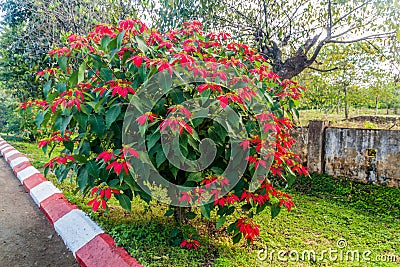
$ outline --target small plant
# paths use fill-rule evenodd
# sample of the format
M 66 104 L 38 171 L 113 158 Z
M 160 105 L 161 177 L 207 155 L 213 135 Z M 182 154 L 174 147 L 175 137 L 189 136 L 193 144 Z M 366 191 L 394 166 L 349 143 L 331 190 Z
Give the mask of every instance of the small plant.
M 376 129 L 377 127 L 375 124 L 369 121 L 366 121 L 364 124 L 364 128 L 369 129 Z

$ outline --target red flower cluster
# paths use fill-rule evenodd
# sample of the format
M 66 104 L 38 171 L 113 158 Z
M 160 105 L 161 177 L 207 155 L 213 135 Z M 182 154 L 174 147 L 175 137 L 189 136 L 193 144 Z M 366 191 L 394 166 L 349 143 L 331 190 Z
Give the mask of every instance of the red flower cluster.
M 219 191 L 217 190 L 212 190 L 211 192 L 214 196 L 215 201 L 214 202 L 214 206 L 218 205 L 222 207 L 223 207 L 228 204 L 229 204 L 233 205 L 235 202 L 239 202 L 240 201 L 239 197 L 232 192 L 230 192 L 226 195 L 224 197 L 218 198 Z
M 245 238 L 251 242 L 254 242 L 255 237 L 259 236 L 260 235 L 259 232 L 260 226 L 254 223 L 252 219 L 251 218 L 243 217 L 237 221 L 236 226 L 239 230 L 244 236 Z
M 73 108 L 75 105 L 80 112 L 81 107 L 81 103 L 82 104 L 84 100 L 84 96 L 82 91 L 77 89 L 73 90 L 74 89 L 70 89 L 65 92 L 61 93 L 60 96 L 55 99 L 54 100 L 51 107 L 52 112 L 55 113 L 58 106 L 60 105 L 64 108 Z
M 41 108 L 46 109 L 48 108 L 48 104 L 46 100 L 30 100 L 25 102 L 24 102 L 20 104 L 19 109 L 26 109 L 33 106 Z
M 92 196 L 96 196 L 86 204 L 89 206 L 92 206 L 92 210 L 95 212 L 97 211 L 100 205 L 104 209 L 108 208 L 107 207 L 107 202 L 112 196 L 112 194 L 119 194 L 120 192 L 119 190 L 113 189 L 107 186 L 103 186 L 102 189 L 101 189 L 97 187 L 92 188 L 91 192 Z
M 167 110 L 167 114 L 170 114 L 168 113 L 179 111 L 179 113 L 180 113 L 185 116 L 189 119 L 192 115 L 192 113 L 186 108 L 182 105 L 175 105 L 171 107 Z
M 189 133 L 191 134 L 193 133 L 193 129 L 181 118 L 180 118 L 171 117 L 166 119 L 162 122 L 161 123 L 159 127 L 161 132 L 165 131 L 168 127 L 172 130 L 175 131 L 175 130 L 179 130 L 179 133 L 182 134 L 183 130 L 185 130 Z
M 257 76 L 260 81 L 264 80 L 266 78 L 269 80 L 273 80 L 275 83 L 281 77 L 277 75 L 277 74 L 269 70 L 267 66 L 263 65 L 258 68 L 253 69 L 249 70 L 250 73 L 258 75 L 259 76 Z
M 222 108 L 224 108 L 229 105 L 228 104 L 229 102 L 236 103 L 243 105 L 244 103 L 243 99 L 234 93 L 229 92 L 224 95 L 219 96 L 216 98 L 219 102 Z
M 135 91 L 130 85 L 133 83 L 129 81 L 116 80 L 118 81 L 111 80 L 113 81 L 109 81 L 105 84 L 109 84 L 110 88 L 112 91 L 112 96 L 118 95 L 125 98 L 128 94 L 128 93 L 135 94 Z
M 267 193 L 264 195 L 256 193 L 251 193 L 245 189 L 242 194 L 240 198 L 241 202 L 242 200 L 246 200 L 247 203 L 250 203 L 250 199 L 255 203 L 261 206 L 270 200 L 269 194 Z
M 188 249 L 192 249 L 192 248 L 196 250 L 198 250 L 198 248 L 200 245 L 199 241 L 192 239 L 186 239 L 181 242 L 180 247 Z
M 118 154 L 123 154 L 119 156 L 117 155 L 116 155 L 112 149 L 107 150 L 102 152 L 97 156 L 96 160 L 103 160 L 104 163 L 112 162 L 107 165 L 106 169 L 109 170 L 113 169 L 116 174 L 119 175 L 122 171 L 123 169 L 126 174 L 129 174 L 129 164 L 126 160 L 125 157 L 132 155 L 138 158 L 139 156 L 138 152 L 135 149 L 127 147 L 124 147 L 118 151 Z
M 138 117 L 136 120 L 137 121 L 139 125 L 144 125 L 147 121 L 148 120 L 152 122 L 154 122 L 154 121 L 157 116 L 157 115 L 151 112 L 146 112 L 146 113 Z
M 188 203 L 197 202 L 199 205 L 204 198 L 204 196 L 205 190 L 204 190 L 200 188 L 196 188 L 191 191 L 187 192 L 183 192 L 181 197 L 180 198 L 180 203 L 186 202 Z
M 216 176 L 208 175 L 199 183 L 202 185 L 206 185 L 204 186 L 208 189 L 212 186 L 217 186 L 222 187 L 226 185 L 229 185 L 229 181 L 223 176 Z
M 40 140 L 38 144 L 38 147 L 41 148 L 51 143 L 51 142 L 55 142 L 60 143 L 66 141 L 70 141 L 70 137 L 72 133 L 71 131 L 66 130 L 63 137 L 60 133 L 60 131 L 57 131 L 52 133 L 50 138 L 46 139 Z
M 220 85 L 212 83 L 207 83 L 209 84 L 202 84 L 197 87 L 197 89 L 200 95 L 203 91 L 204 91 L 208 89 L 210 89 L 212 91 L 217 91 L 221 93 L 223 93 L 223 91 Z
M 64 155 L 66 156 L 58 156 L 53 158 L 47 163 L 42 167 L 46 168 L 48 167 L 52 169 L 53 169 L 55 165 L 54 164 L 56 163 L 60 165 L 64 165 L 68 163 L 68 161 L 73 162 L 75 161 L 75 158 L 73 156 L 69 155 Z
M 56 75 L 58 70 L 58 68 L 49 68 L 42 70 L 38 72 L 37 73 L 36 75 L 40 77 L 43 77 L 47 72 L 50 75 Z

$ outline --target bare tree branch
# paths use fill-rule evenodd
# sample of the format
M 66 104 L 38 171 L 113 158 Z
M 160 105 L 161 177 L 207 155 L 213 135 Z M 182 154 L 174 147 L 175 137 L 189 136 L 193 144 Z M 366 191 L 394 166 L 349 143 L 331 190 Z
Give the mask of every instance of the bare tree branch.
M 318 71 L 319 72 L 329 72 L 339 69 L 339 67 L 335 67 L 330 69 L 320 69 L 310 66 L 307 67 L 307 68 Z

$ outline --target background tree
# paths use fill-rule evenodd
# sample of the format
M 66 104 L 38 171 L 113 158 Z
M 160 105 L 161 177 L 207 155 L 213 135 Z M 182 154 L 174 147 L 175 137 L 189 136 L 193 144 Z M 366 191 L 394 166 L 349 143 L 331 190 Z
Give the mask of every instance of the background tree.
M 316 68 L 315 64 L 319 54 L 325 45 L 332 43 L 337 44 L 342 44 L 373 40 L 379 38 L 390 38 L 393 44 L 398 27 L 390 18 L 399 16 L 399 8 L 396 1 L 388 0 L 384 1 L 370 0 L 340 1 L 342 0 L 316 1 L 304 0 L 294 1 L 230 0 L 225 0 L 217 2 L 206 0 L 196 2 L 179 0 L 169 1 L 151 1 L 146 1 L 148 9 L 143 15 L 150 18 L 153 23 L 157 24 L 161 22 L 164 27 L 172 26 L 175 22 L 189 18 L 200 19 L 210 28 L 216 28 L 230 32 L 234 38 L 251 42 L 259 47 L 260 52 L 269 60 L 274 72 L 278 73 L 281 77 L 290 79 L 308 68 Z

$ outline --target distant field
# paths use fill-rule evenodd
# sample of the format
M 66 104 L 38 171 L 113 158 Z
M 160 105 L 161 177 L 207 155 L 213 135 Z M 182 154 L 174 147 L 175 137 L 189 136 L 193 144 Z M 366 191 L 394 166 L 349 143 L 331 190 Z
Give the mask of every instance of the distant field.
M 393 110 L 389 110 L 389 115 L 386 114 L 386 109 L 380 109 L 377 116 L 384 117 L 396 117 L 397 119 L 396 123 L 391 122 L 383 123 L 375 123 L 366 121 L 364 122 L 356 122 L 345 120 L 345 116 L 344 111 L 338 113 L 334 112 L 334 113 L 329 112 L 329 113 L 319 110 L 299 110 L 300 118 L 300 126 L 307 126 L 310 120 L 324 120 L 331 121 L 334 127 L 364 128 L 375 129 L 383 129 L 400 130 L 400 114 L 396 115 Z M 375 116 L 375 109 L 350 109 L 349 118 L 352 118 L 360 116 Z

